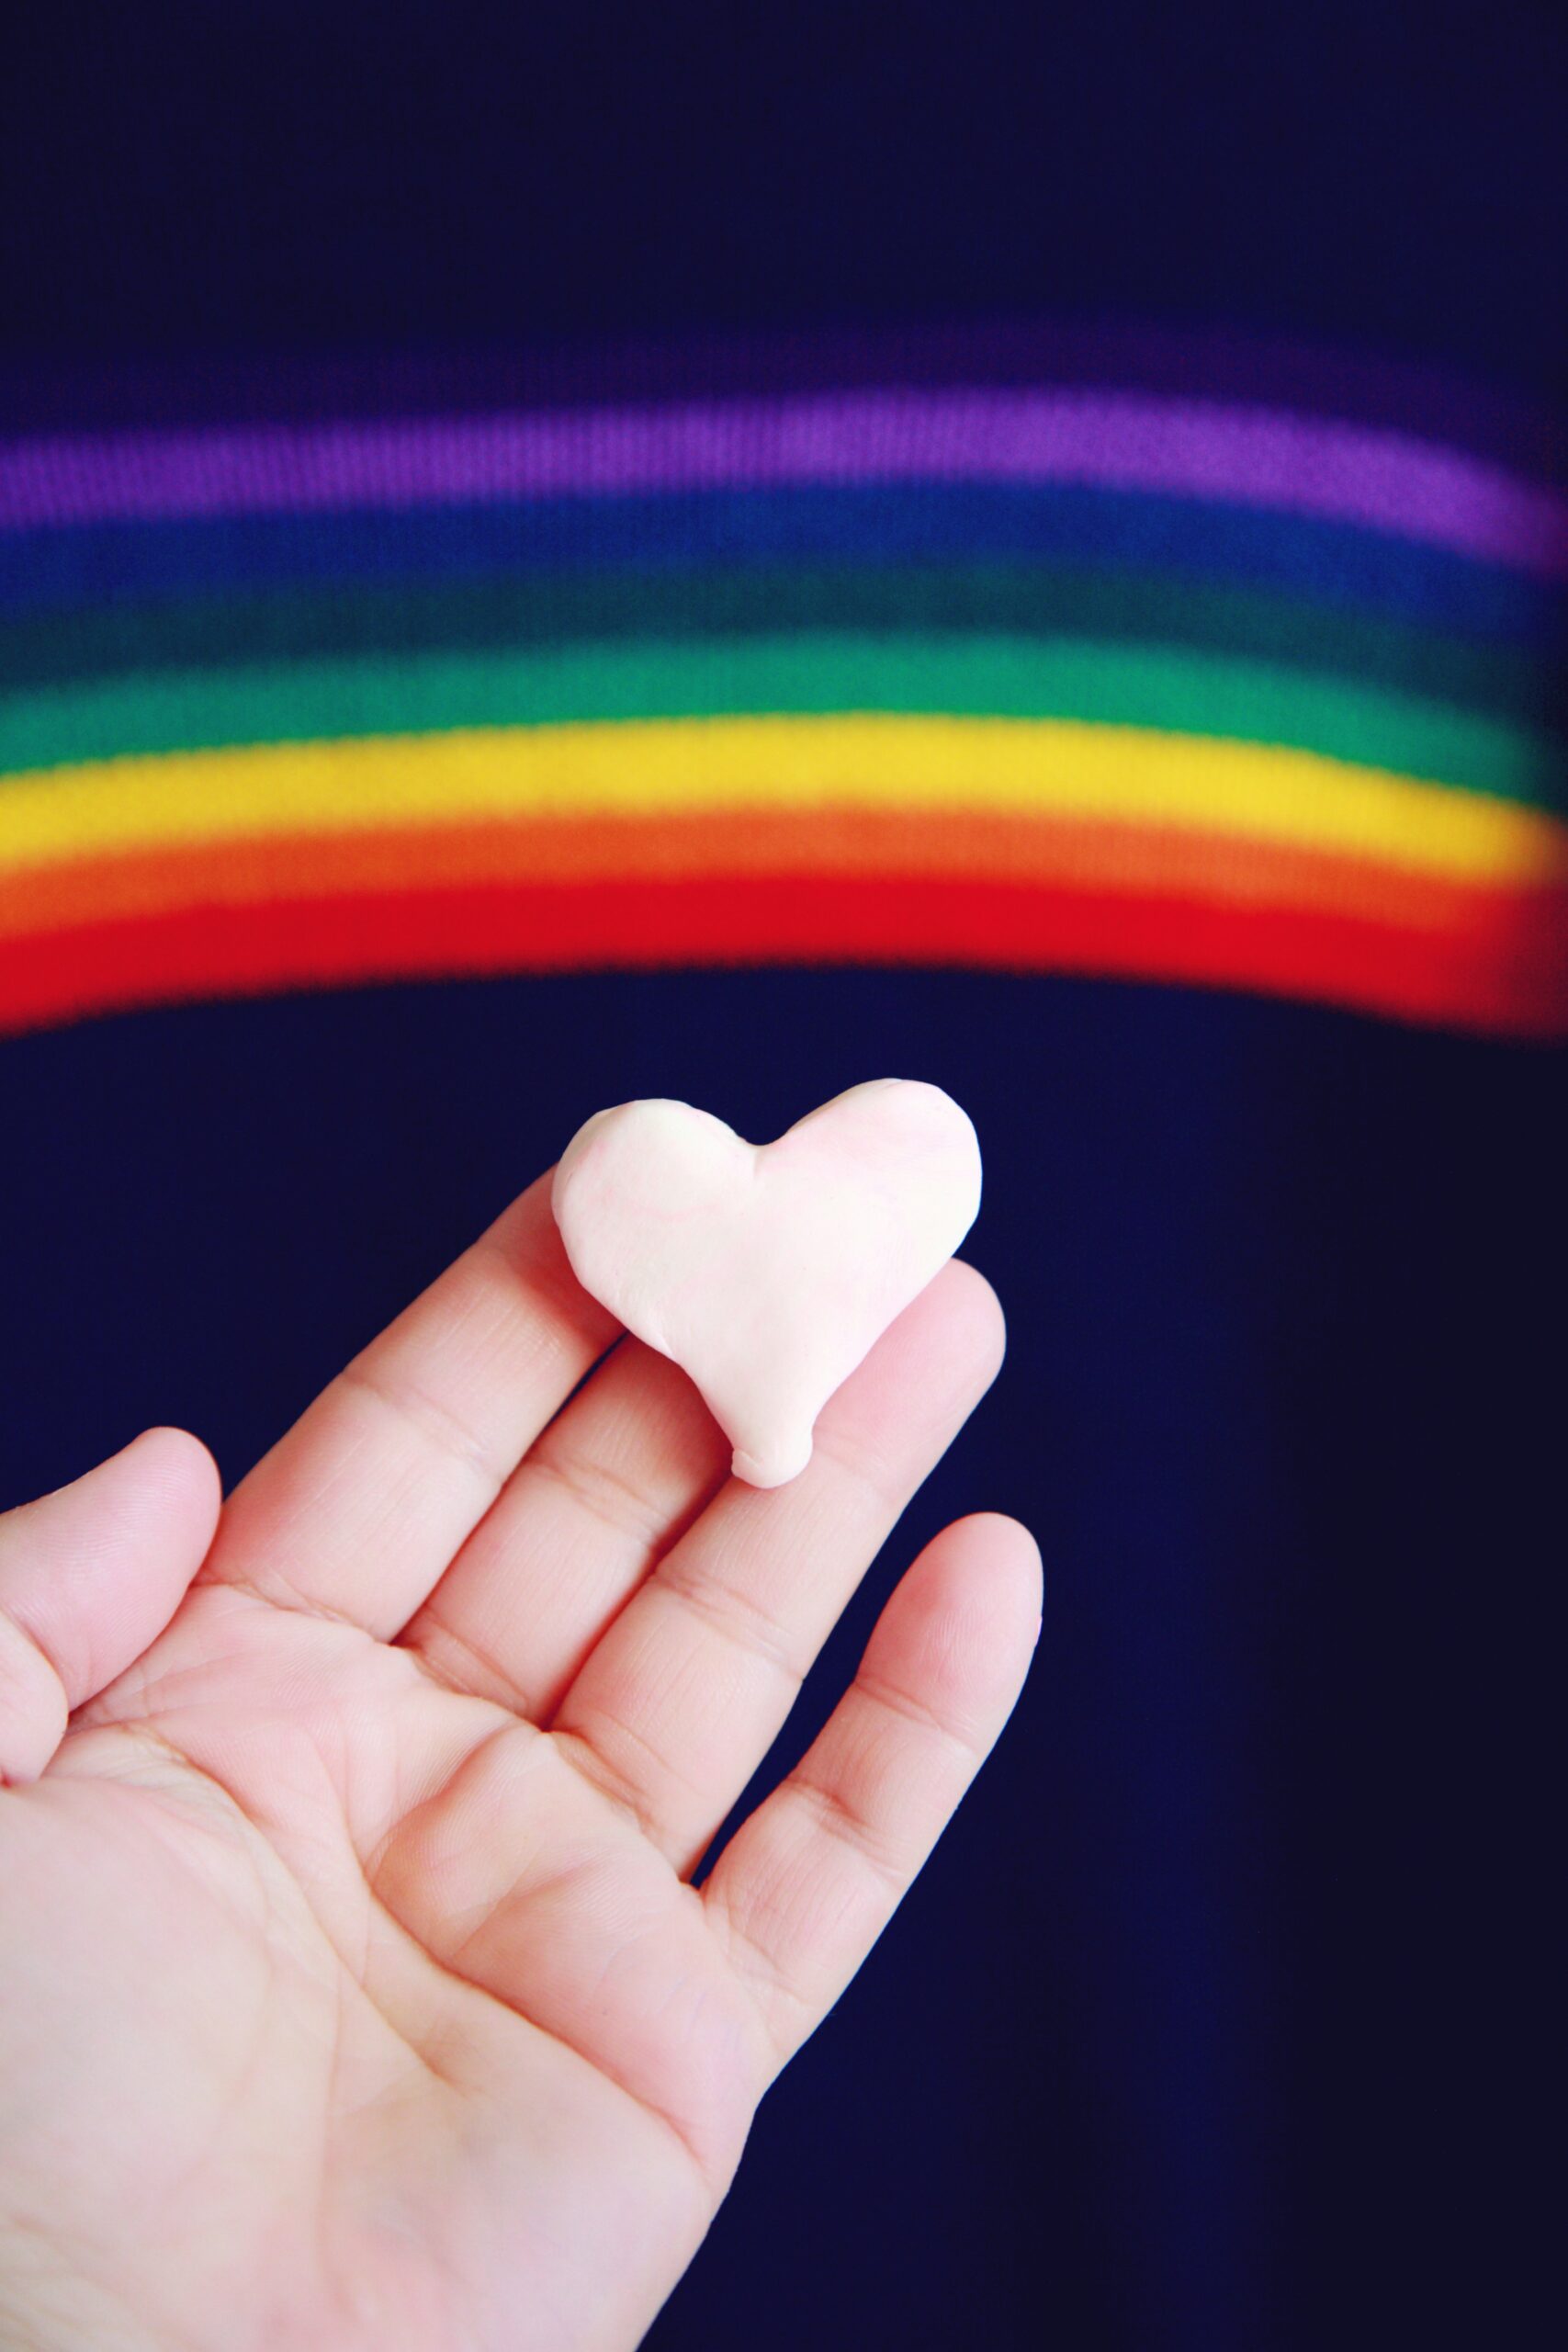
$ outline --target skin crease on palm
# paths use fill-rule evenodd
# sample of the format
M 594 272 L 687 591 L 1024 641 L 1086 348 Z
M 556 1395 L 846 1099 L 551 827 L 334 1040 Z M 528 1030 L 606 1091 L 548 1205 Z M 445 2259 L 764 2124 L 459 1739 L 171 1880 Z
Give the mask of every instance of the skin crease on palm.
M 734 1836 L 699 1890 L 690 1876 L 783 1723 L 801 1679 L 901 1510 L 999 1368 L 1002 1317 L 983 1278 L 954 1261 L 905 1311 L 823 1412 L 810 1467 L 773 1493 L 729 1478 L 727 1443 L 684 1374 L 620 1330 L 570 1274 L 550 1212 L 547 1173 L 342 1374 L 221 1507 L 211 1458 L 183 1431 L 152 1430 L 73 1486 L 0 1519 L 0 2344 L 50 2352 L 630 2352 L 690 2260 L 734 2176 L 758 2100 L 859 1968 L 1006 1720 L 1039 1632 L 1039 1554 L 1016 1521 L 981 1514 L 945 1529 L 905 1574 L 874 1632 L 858 1679 L 801 1764 Z

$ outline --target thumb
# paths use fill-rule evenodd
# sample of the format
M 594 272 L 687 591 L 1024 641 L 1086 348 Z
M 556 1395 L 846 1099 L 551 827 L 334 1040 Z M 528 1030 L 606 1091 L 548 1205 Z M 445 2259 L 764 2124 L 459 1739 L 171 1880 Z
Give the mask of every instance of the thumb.
M 69 1713 L 104 1688 L 134 1661 L 170 1621 L 211 1543 L 221 1498 L 217 1467 L 201 1442 L 179 1430 L 155 1428 L 71 1485 L 0 1516 L 0 1783 L 31 1782 L 44 1770 L 63 1736 Z

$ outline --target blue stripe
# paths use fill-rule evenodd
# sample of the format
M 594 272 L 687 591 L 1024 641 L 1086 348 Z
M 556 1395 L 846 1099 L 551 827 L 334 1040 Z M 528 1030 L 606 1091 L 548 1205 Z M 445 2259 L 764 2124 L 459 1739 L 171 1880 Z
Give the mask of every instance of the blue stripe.
M 905 484 L 563 499 L 519 503 L 98 525 L 0 537 L 0 609 L 40 609 L 152 601 L 164 596 L 299 582 L 469 577 L 582 567 L 736 565 L 793 558 L 832 560 L 1060 556 L 1285 589 L 1330 605 L 1393 614 L 1479 639 L 1549 646 L 1563 628 L 1563 593 L 1452 552 L 1340 524 L 1188 500 L 1082 488 Z

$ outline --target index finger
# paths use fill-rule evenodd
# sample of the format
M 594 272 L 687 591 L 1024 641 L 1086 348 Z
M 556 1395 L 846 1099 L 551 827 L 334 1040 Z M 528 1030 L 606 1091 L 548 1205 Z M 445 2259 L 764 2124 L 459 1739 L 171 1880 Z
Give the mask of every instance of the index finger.
M 238 1585 L 279 1606 L 344 1619 L 387 1640 L 415 1612 L 547 1423 L 622 1328 L 575 1280 L 549 1204 L 553 1169 L 540 1176 L 490 1228 L 348 1364 L 236 1489 L 197 1582 Z

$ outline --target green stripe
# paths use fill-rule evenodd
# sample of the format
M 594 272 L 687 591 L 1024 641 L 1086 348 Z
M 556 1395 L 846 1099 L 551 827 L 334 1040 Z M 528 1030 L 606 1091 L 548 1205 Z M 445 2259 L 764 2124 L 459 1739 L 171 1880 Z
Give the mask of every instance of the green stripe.
M 1064 718 L 1300 746 L 1351 762 L 1550 807 L 1562 799 L 1562 763 L 1556 746 L 1535 732 L 1450 707 L 1269 665 L 1157 649 L 1050 639 L 806 635 L 341 661 L 133 677 L 17 697 L 0 714 L 0 770 L 225 744 L 440 730 L 455 728 L 751 713 L 870 710 Z
M 1319 605 L 1304 599 L 1115 568 L 1004 562 L 629 571 L 438 583 L 358 586 L 98 608 L 28 619 L 0 629 L 0 684 L 27 689 L 109 673 L 288 662 L 325 656 L 496 649 L 629 638 L 717 637 L 831 629 L 1069 636 L 1179 646 L 1306 668 L 1535 724 L 1547 718 L 1548 666 L 1525 650 L 1444 637 L 1406 622 Z

